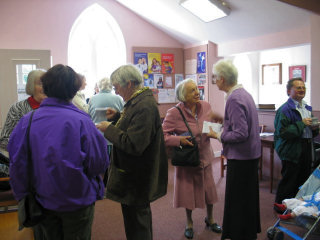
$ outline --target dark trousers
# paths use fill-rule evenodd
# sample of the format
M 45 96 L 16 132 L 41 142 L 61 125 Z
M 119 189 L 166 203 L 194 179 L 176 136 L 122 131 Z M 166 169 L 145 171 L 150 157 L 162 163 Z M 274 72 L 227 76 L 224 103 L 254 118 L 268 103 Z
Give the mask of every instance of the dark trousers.
M 259 198 L 258 167 L 259 159 L 243 160 L 228 159 L 227 164 L 226 189 L 225 190 L 225 201 L 223 221 L 223 231 L 221 237 L 222 240 L 226 239 L 239 240 L 252 240 L 257 238 L 257 233 L 261 232 L 260 215 Z
M 150 204 L 148 204 L 141 206 L 130 206 L 123 204 L 121 204 L 124 223 L 127 240 L 152 240 L 153 238 L 152 227 L 152 215 L 151 211 Z
M 298 164 L 290 161 L 282 161 L 282 168 L 281 172 L 282 178 L 279 183 L 277 190 L 275 202 L 278 203 L 282 203 L 283 199 L 294 198 L 298 191 L 300 186 L 307 180 L 311 173 L 312 157 L 312 139 L 306 139 L 301 143 L 303 144 L 302 149 L 302 153 L 299 159 Z
M 59 212 L 48 210 L 44 210 L 46 217 L 38 226 L 42 229 L 44 235 L 44 239 L 49 240 L 91 240 L 91 230 L 94 214 L 94 204 L 80 209 L 75 211 L 69 212 Z

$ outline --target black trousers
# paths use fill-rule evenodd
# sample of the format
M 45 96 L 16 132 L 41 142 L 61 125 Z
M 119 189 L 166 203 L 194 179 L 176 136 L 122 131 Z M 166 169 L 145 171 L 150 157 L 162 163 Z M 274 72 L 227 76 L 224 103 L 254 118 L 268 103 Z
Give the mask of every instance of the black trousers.
M 43 239 L 50 240 L 91 240 L 91 230 L 94 214 L 95 205 L 93 203 L 92 205 L 80 209 L 75 211 L 69 212 L 58 212 L 45 209 L 46 218 L 36 226 L 40 227 L 44 235 Z
M 150 204 L 148 204 L 140 206 L 130 206 L 123 204 L 121 204 L 124 223 L 127 240 L 152 240 L 153 238 L 152 225 L 152 215 L 151 211 Z
M 221 238 L 222 240 L 226 239 L 239 240 L 252 240 L 257 238 L 257 233 L 261 232 L 259 199 L 259 191 L 258 168 L 259 159 L 243 160 L 227 159 L 226 191 L 225 189 L 225 202 L 223 222 L 223 230 Z
M 313 156 L 312 151 L 313 151 L 312 144 L 312 139 L 305 139 L 302 143 L 302 153 L 299 159 L 298 164 L 290 161 L 282 161 L 282 168 L 281 172 L 282 178 L 279 183 L 277 190 L 275 201 L 277 203 L 282 203 L 283 199 L 294 198 L 298 191 L 300 186 L 307 180 L 311 173 L 312 157 Z

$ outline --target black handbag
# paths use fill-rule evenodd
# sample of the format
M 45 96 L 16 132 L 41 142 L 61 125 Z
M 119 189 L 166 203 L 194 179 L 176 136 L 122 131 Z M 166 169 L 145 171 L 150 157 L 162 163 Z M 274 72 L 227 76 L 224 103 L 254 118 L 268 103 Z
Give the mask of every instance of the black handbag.
M 193 144 L 193 146 L 185 146 L 173 147 L 172 151 L 172 155 L 171 162 L 173 166 L 183 166 L 196 167 L 200 165 L 199 152 L 198 145 L 186 120 L 180 108 L 176 106 L 180 113 L 189 131 L 191 136 L 191 140 Z
M 43 220 L 45 216 L 44 215 L 42 206 L 39 204 L 35 197 L 36 193 L 32 185 L 32 161 L 29 140 L 29 136 L 31 123 L 34 112 L 34 110 L 31 114 L 29 121 L 26 137 L 27 137 L 28 157 L 28 173 L 29 177 L 28 180 L 29 180 L 28 184 L 29 192 L 24 198 L 19 201 L 18 206 L 18 212 L 19 230 L 21 230 L 25 227 L 32 227 L 36 225 L 41 221 Z

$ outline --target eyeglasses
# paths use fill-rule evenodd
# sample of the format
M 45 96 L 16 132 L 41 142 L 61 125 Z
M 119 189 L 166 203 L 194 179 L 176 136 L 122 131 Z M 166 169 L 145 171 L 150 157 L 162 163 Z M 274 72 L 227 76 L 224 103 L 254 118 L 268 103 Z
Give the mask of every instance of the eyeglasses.
M 301 90 L 306 90 L 306 87 L 298 86 L 300 87 L 295 87 L 295 89 L 300 91 Z

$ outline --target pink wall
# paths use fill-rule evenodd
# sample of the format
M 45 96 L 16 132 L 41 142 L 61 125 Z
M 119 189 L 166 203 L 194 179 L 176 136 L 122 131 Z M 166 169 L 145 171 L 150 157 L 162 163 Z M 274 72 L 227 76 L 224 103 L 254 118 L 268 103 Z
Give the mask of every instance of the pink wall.
M 23 1 L 17 0 L 12 0 L 8 1 L 0 1 L 0 47 L 6 49 L 47 49 L 51 50 L 53 60 L 53 64 L 60 63 L 67 64 L 67 51 L 69 34 L 73 24 L 79 15 L 88 7 L 95 3 L 99 4 L 107 10 L 116 20 L 122 30 L 125 39 L 127 50 L 127 58 L 128 62 L 132 62 L 131 47 L 136 46 L 178 47 L 184 47 L 181 43 L 156 28 L 132 12 L 128 10 L 120 4 L 113 0 L 58 0 L 54 1 L 34 0 Z
M 319 92 L 320 88 L 320 16 L 318 15 L 314 15 L 311 19 L 311 30 L 312 28 L 311 36 L 311 90 L 311 103 L 313 107 L 314 110 L 320 110 L 320 96 Z

